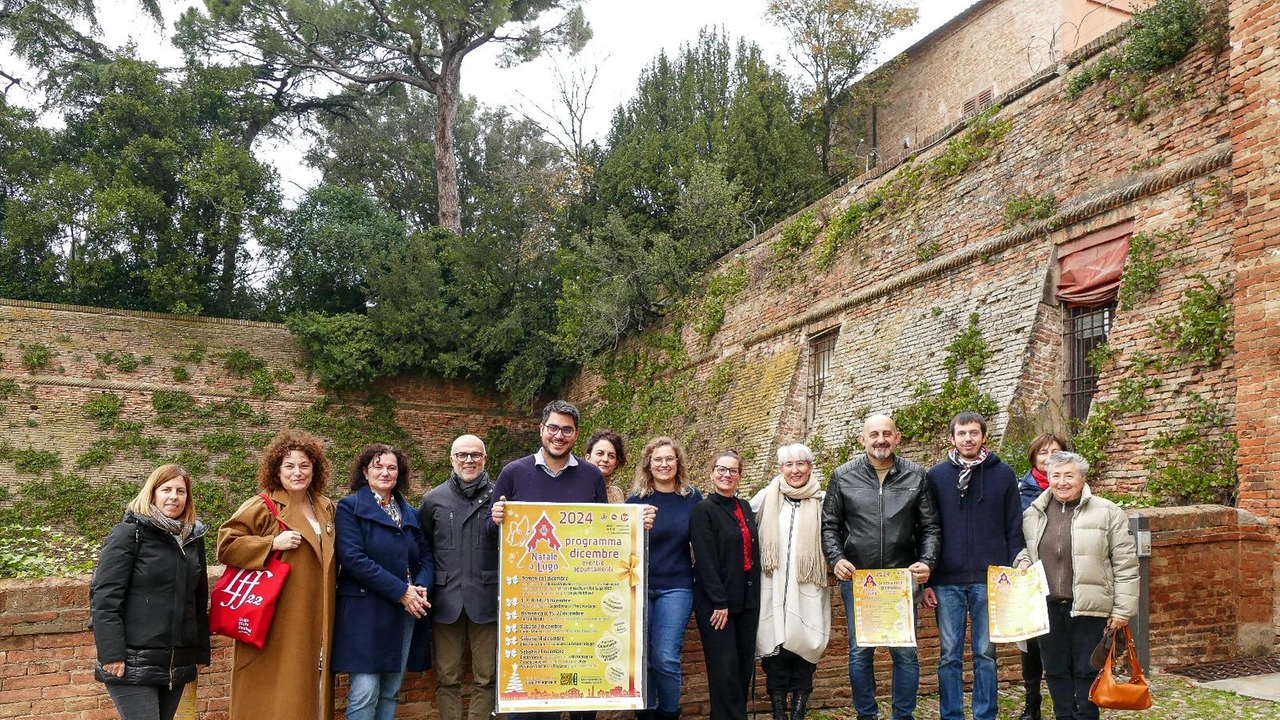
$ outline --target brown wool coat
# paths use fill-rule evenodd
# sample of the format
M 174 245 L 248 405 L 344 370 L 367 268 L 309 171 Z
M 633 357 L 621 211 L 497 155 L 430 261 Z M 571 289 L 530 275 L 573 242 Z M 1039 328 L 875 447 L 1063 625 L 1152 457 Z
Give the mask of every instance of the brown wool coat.
M 322 538 L 315 535 L 301 508 L 290 504 L 288 494 L 280 489 L 270 494 L 286 526 L 302 534 L 305 542 L 297 549 L 284 552 L 282 558 L 292 566 L 278 600 L 270 631 L 262 650 L 237 641 L 234 649 L 229 720 L 332 720 L 334 713 L 333 673 L 329 672 L 337 569 L 334 551 L 334 526 L 335 504 L 324 495 L 311 495 Z M 256 496 L 245 502 L 218 531 L 217 558 L 223 565 L 246 568 L 263 568 L 268 558 L 272 539 L 281 531 L 264 502 Z

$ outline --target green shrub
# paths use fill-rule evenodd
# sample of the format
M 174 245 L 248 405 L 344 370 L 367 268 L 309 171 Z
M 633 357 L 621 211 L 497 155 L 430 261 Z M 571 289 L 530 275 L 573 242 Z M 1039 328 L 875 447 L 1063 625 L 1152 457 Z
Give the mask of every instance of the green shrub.
M 20 344 L 19 347 L 22 351 L 22 364 L 27 371 L 33 374 L 46 368 L 50 365 L 52 357 L 52 351 L 47 345 L 37 343 L 29 345 Z
M 66 576 L 89 572 L 97 562 L 98 546 L 85 538 L 68 534 L 50 526 L 35 526 L 13 523 L 0 524 L 0 578 L 32 578 L 54 576 Z
M 223 355 L 223 365 L 229 374 L 237 378 L 244 378 L 256 371 L 263 370 L 266 366 L 266 362 L 262 359 L 245 350 L 239 349 L 230 351 Z

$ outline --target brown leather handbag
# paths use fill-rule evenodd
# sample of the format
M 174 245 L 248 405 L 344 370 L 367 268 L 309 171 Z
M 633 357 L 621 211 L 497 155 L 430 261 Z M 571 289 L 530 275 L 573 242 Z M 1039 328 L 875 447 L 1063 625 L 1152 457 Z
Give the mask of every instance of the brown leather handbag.
M 1113 670 L 1116 654 L 1116 642 L 1120 633 L 1113 633 L 1107 661 L 1101 669 L 1091 688 L 1089 696 L 1090 701 L 1100 708 L 1127 710 L 1143 710 L 1152 707 L 1152 698 L 1149 686 L 1140 666 L 1130 630 L 1125 625 L 1123 633 L 1127 647 L 1126 655 L 1131 671 L 1129 682 L 1117 682 Z

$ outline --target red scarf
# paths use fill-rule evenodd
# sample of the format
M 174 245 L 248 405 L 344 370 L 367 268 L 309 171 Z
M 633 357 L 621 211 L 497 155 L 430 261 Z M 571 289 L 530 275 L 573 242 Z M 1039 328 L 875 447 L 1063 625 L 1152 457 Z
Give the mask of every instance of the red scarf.
M 1041 490 L 1044 490 L 1048 488 L 1048 480 L 1046 475 L 1041 471 L 1038 468 L 1032 467 L 1031 471 L 1033 478 Z
M 744 564 L 744 571 L 749 572 L 752 568 L 752 541 L 751 534 L 746 522 L 741 503 L 734 497 L 735 509 L 735 514 L 743 540 Z

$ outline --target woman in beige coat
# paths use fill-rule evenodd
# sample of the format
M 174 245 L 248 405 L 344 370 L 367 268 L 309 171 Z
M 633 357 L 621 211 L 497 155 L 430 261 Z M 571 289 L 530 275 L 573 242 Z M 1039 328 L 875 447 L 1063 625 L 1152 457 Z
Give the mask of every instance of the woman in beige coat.
M 333 717 L 333 691 L 329 660 L 335 600 L 336 565 L 334 550 L 334 503 L 323 494 L 332 473 L 319 439 L 299 430 L 285 430 L 274 437 L 264 450 L 258 473 L 258 485 L 272 499 L 287 530 L 281 529 L 262 498 L 257 496 L 245 502 L 219 530 L 217 556 L 223 565 L 256 569 L 263 568 L 272 552 L 279 550 L 291 569 L 279 597 L 270 630 L 262 649 L 240 642 L 235 643 L 231 687 L 230 720 L 328 720 Z
M 1089 699 L 1089 691 L 1097 672 L 1090 663 L 1090 654 L 1105 633 L 1123 629 L 1137 610 L 1139 590 L 1138 560 L 1125 513 L 1113 503 L 1092 493 L 1085 480 L 1090 464 L 1076 452 L 1052 452 L 1046 463 L 1049 487 L 1023 514 L 1023 530 L 1026 546 L 1017 559 L 1024 569 L 1037 560 L 1043 562 L 1048 586 L 1049 634 L 1038 637 L 1046 679 L 1057 720 L 1097 720 L 1100 711 Z

